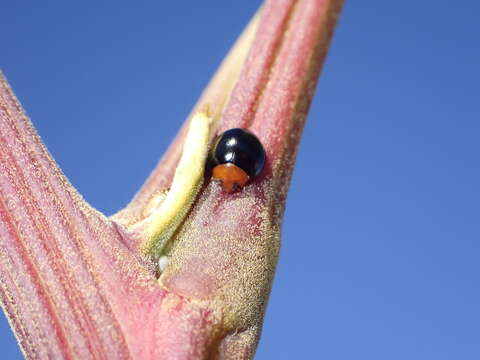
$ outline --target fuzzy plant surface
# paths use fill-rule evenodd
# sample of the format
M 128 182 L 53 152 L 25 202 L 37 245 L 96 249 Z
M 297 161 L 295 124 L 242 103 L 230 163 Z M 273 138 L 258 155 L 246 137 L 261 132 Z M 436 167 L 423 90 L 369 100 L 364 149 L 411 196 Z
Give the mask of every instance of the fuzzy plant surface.
M 46 149 L 4 77 L 0 77 L 0 280 L 2 305 L 25 356 L 32 359 L 251 359 L 255 353 L 279 253 L 281 223 L 298 145 L 315 87 L 342 4 L 342 0 L 268 0 L 258 11 L 225 59 L 166 153 L 128 206 L 109 218 L 90 206 L 70 184 Z M 213 137 L 231 128 L 247 128 L 259 138 L 266 151 L 266 164 L 260 175 L 235 192 L 225 192 L 220 184 L 212 180 L 207 160 Z

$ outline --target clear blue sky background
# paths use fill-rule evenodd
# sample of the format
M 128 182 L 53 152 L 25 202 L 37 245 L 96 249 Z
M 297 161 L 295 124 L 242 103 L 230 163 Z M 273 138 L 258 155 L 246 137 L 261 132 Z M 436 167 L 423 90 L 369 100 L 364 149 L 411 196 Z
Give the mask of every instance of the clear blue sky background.
M 402 1 L 348 1 L 338 27 L 309 118 L 289 196 L 283 232 L 283 246 L 257 359 L 366 359 L 371 360 L 400 359 L 480 359 L 480 228 L 479 111 L 480 91 L 479 2 L 444 0 Z M 171 2 L 157 1 L 121 2 L 9 1 L 2 3 L 0 65 L 47 145 L 71 181 L 94 206 L 109 214 L 126 205 L 158 160 L 236 36 L 259 5 L 258 1 Z M 2 358 L 15 359 L 21 357 L 5 319 L 0 324 Z

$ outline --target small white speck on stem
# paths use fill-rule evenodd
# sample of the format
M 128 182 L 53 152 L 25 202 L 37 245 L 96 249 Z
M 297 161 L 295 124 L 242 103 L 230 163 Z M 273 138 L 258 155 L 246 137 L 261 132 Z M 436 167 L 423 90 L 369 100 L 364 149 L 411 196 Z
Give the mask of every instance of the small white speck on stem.
M 163 272 L 167 266 L 169 262 L 169 258 L 167 256 L 163 255 L 162 257 L 161 255 L 158 261 L 158 267 L 160 272 Z

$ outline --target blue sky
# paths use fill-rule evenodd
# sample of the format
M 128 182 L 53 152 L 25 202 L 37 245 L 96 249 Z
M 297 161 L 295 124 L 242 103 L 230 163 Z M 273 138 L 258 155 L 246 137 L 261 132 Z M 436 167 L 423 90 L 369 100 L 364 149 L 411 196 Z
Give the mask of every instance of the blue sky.
M 336 32 L 309 117 L 289 195 L 283 230 L 283 246 L 257 359 L 436 359 L 480 359 L 479 215 L 480 211 L 479 118 L 480 49 L 478 45 L 480 3 L 473 1 L 375 1 L 348 1 Z M 126 205 L 158 160 L 236 36 L 259 5 L 259 1 L 119 2 L 10 1 L 2 5 L 0 66 L 54 157 L 72 182 L 92 205 L 109 214 Z M 0 321 L 0 344 L 4 357 L 14 359 L 21 356 L 5 320 Z

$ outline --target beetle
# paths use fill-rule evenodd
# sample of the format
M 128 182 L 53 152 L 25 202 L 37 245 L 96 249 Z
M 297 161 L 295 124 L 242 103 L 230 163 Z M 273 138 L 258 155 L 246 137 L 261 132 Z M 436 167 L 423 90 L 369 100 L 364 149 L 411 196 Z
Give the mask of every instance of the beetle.
M 250 180 L 258 176 L 264 167 L 266 159 L 266 156 L 264 148 L 260 141 L 253 133 L 246 129 L 240 128 L 234 128 L 226 131 L 217 137 L 212 148 L 211 156 L 214 166 L 212 172 L 212 178 L 222 182 L 224 191 L 229 193 L 242 188 Z

